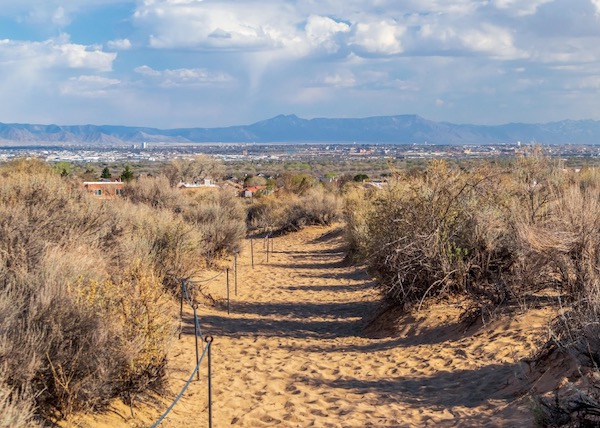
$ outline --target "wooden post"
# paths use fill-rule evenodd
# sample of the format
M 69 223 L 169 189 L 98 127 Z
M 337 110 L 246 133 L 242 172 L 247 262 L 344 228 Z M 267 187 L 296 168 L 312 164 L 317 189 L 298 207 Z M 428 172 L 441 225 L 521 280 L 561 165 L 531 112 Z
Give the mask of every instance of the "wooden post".
M 229 268 L 227 268 L 226 271 L 227 292 L 227 311 L 229 315 L 230 313 L 230 287 L 229 272 Z

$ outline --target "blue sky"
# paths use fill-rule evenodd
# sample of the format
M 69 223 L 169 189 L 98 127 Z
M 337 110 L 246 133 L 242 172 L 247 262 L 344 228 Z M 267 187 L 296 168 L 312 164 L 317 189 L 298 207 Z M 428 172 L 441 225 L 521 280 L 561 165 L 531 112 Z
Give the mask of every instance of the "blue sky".
M 112 124 L 162 127 L 206 127 L 248 124 L 280 114 L 296 114 L 302 117 L 361 117 L 381 115 L 418 114 L 428 119 L 460 123 L 497 124 L 511 122 L 544 122 L 566 119 L 600 119 L 600 0 L 133 0 L 0 0 L 0 123 Z

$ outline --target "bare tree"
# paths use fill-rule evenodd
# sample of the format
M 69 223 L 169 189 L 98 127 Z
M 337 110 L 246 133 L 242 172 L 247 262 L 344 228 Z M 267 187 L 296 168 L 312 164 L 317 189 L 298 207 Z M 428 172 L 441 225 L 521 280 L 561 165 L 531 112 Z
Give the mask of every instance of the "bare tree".
M 183 181 L 193 183 L 201 182 L 205 179 L 211 179 L 215 180 L 221 177 L 224 172 L 224 167 L 221 161 L 215 158 L 203 155 L 200 155 L 190 159 L 176 159 L 171 162 L 164 168 L 162 172 L 168 178 L 171 185 L 174 186 Z

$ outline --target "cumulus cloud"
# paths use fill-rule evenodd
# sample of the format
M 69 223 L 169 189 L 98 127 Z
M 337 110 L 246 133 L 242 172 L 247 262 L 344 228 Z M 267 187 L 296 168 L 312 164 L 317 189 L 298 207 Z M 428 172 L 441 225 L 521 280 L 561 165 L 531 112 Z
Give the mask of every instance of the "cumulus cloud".
M 271 112 L 290 111 L 289 105 L 300 106 L 297 113 L 317 111 L 341 114 L 396 109 L 423 114 L 452 114 L 461 109 L 460 120 L 497 114 L 491 109 L 482 109 L 481 105 L 507 106 L 503 117 L 516 114 L 513 107 L 523 100 L 531 107 L 538 101 L 541 112 L 550 97 L 528 95 L 557 88 L 564 93 L 589 93 L 589 102 L 574 106 L 569 99 L 556 97 L 555 105 L 564 100 L 574 111 L 585 112 L 582 106 L 594 106 L 592 95 L 600 91 L 596 76 L 600 67 L 600 0 L 182 0 L 23 0 L 3 2 L 0 17 L 8 17 L 21 35 L 32 28 L 30 40 L 17 41 L 8 33 L 0 45 L 0 85 L 4 88 L 32 85 L 31 93 L 60 93 L 70 102 L 88 103 L 81 95 L 107 100 L 103 95 L 119 92 L 143 102 L 156 97 L 156 110 L 164 117 L 186 98 L 188 104 L 211 111 L 232 111 L 231 99 L 237 98 L 236 111 L 262 116 L 263 108 Z M 105 24 L 114 19 L 114 24 L 91 28 L 88 34 L 77 20 L 82 13 L 87 23 L 97 9 Z M 43 34 L 59 34 L 71 29 L 73 41 L 65 36 L 45 41 Z M 177 117 L 191 117 L 180 110 Z
M 339 36 L 350 32 L 351 28 L 349 24 L 343 22 L 339 22 L 329 17 L 314 15 L 310 15 L 305 26 L 306 37 L 311 44 L 316 47 L 330 53 L 337 52 L 340 48 L 341 41 Z
M 88 46 L 69 42 L 66 36 L 41 42 L 17 41 L 5 39 L 0 41 L 0 64 L 37 67 L 41 69 L 60 68 L 70 68 L 74 69 L 83 68 L 99 71 L 110 71 L 117 54 L 103 51 L 97 46 Z
M 401 39 L 406 31 L 406 28 L 393 21 L 378 21 L 380 22 L 359 23 L 356 25 L 355 32 L 353 39 L 353 44 L 361 50 L 370 54 L 377 54 L 392 55 L 402 53 L 404 49 L 403 48 Z
M 160 86 L 165 88 L 206 85 L 211 84 L 220 84 L 232 81 L 232 77 L 224 73 L 212 72 L 206 69 L 195 68 L 193 69 L 173 69 L 157 70 L 145 65 L 135 68 L 135 72 L 147 78 L 152 79 L 157 82 Z
M 231 50 L 277 48 L 294 43 L 294 22 L 289 21 L 294 17 L 283 5 L 274 4 L 267 8 L 263 4 L 256 2 L 237 2 L 231 1 L 215 2 L 171 0 L 161 1 L 146 1 L 136 10 L 134 18 L 139 25 L 150 29 L 149 42 L 153 48 L 172 48 L 181 47 L 211 49 L 226 49 Z
M 132 45 L 129 39 L 119 39 L 115 40 L 112 40 L 107 42 L 107 46 L 109 49 L 116 50 L 128 50 L 132 48 Z

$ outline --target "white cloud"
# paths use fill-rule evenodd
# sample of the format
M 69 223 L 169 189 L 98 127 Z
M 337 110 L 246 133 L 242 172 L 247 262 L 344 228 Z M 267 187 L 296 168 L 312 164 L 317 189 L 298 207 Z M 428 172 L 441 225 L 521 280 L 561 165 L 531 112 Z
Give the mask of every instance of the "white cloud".
M 512 31 L 503 27 L 487 23 L 474 23 L 470 25 L 443 22 L 438 16 L 424 21 L 412 40 L 411 53 L 427 53 L 439 55 L 462 56 L 468 56 L 474 53 L 496 59 L 520 59 L 528 57 L 529 53 L 517 47 Z
M 73 77 L 61 85 L 60 91 L 62 95 L 68 95 L 86 97 L 97 97 L 109 95 L 121 82 L 117 79 L 111 79 L 99 76 L 89 75 L 81 75 L 83 76 Z
M 30 24 L 36 24 L 51 25 L 59 28 L 63 28 L 74 20 L 79 12 L 87 10 L 91 7 L 106 6 L 120 4 L 131 4 L 132 0 L 72 0 L 68 1 L 60 0 L 6 0 L 0 2 L 0 16 L 5 16 L 20 22 L 26 22 Z
M 120 39 L 112 40 L 107 42 L 107 46 L 109 49 L 116 50 L 128 50 L 132 48 L 132 44 L 131 44 L 130 40 L 125 38 L 126 39 Z
M 85 68 L 100 71 L 111 71 L 113 62 L 116 58 L 117 54 L 102 51 L 100 47 L 70 43 L 65 35 L 61 37 L 41 42 L 16 41 L 6 39 L 0 41 L 0 64 L 28 67 L 36 67 L 41 69 L 60 68 Z
M 224 73 L 217 73 L 204 69 L 197 68 L 191 69 L 173 69 L 157 70 L 145 65 L 136 68 L 135 72 L 145 77 L 157 81 L 160 86 L 166 88 L 190 86 L 195 86 L 211 84 L 221 84 L 233 81 L 232 77 Z
M 351 26 L 343 22 L 338 22 L 330 18 L 316 15 L 309 15 L 305 28 L 306 36 L 311 44 L 330 53 L 338 51 L 340 47 L 340 43 L 336 38 L 338 35 L 350 32 Z
M 505 10 L 510 13 L 519 16 L 523 16 L 535 14 L 540 6 L 544 4 L 551 2 L 555 0 L 529 0 L 525 1 L 521 0 L 493 0 L 493 5 L 497 8 L 501 10 Z M 597 0 L 591 0 L 594 1 L 599 1 Z
M 136 10 L 134 17 L 138 25 L 148 28 L 150 32 L 149 41 L 152 47 L 161 49 L 182 47 L 193 48 L 238 50 L 247 49 L 276 49 L 293 43 L 297 30 L 293 21 L 294 15 L 289 12 L 284 5 L 265 8 L 258 2 L 241 2 L 226 1 L 217 3 L 206 1 L 154 1 L 147 1 Z
M 406 32 L 406 28 L 394 22 L 384 21 L 379 22 L 363 23 L 357 23 L 352 43 L 361 49 L 369 53 L 377 54 L 392 55 L 401 53 L 404 51 L 401 40 L 402 35 Z
M 326 74 L 315 80 L 315 84 L 319 85 L 342 88 L 352 87 L 356 85 L 357 81 L 356 78 L 352 72 L 347 70 L 334 73 Z

